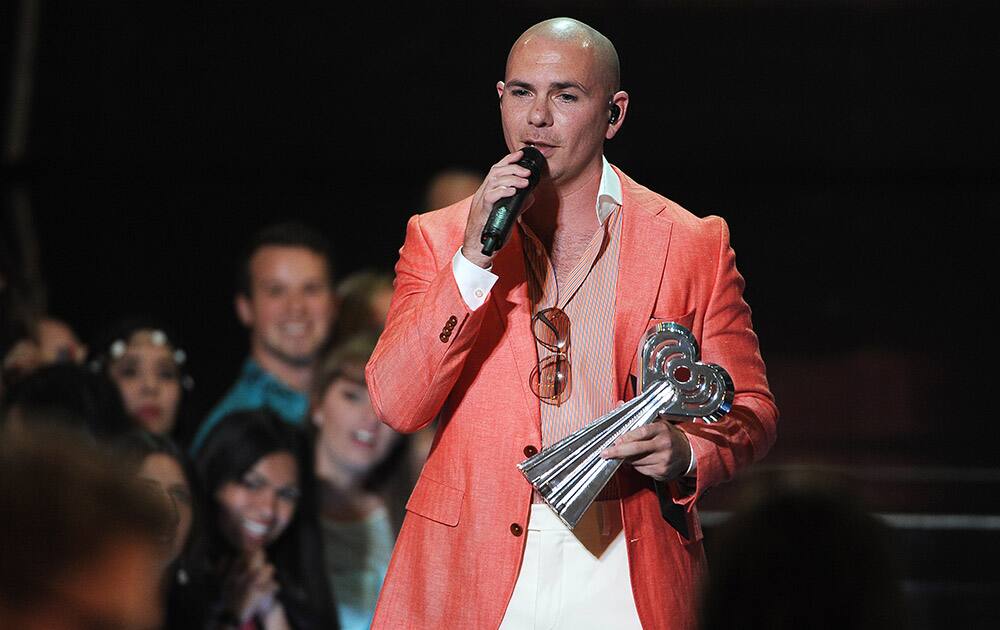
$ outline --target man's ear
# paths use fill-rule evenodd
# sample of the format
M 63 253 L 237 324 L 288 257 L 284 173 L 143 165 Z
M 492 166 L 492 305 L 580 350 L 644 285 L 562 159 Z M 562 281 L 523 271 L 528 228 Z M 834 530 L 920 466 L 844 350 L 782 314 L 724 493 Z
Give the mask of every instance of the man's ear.
M 498 98 L 502 98 L 505 86 L 505 83 L 502 81 L 498 81 L 496 85 L 497 92 L 498 96 Z
M 624 91 L 619 91 L 611 96 L 609 106 L 616 106 L 617 108 L 613 121 L 609 120 L 609 124 L 605 136 L 607 140 L 612 139 L 621 127 L 623 123 L 627 113 L 629 101 L 629 95 Z
M 252 306 L 249 297 L 241 293 L 236 295 L 234 302 L 235 310 L 238 317 L 242 324 L 248 328 L 252 328 L 254 322 L 254 318 Z

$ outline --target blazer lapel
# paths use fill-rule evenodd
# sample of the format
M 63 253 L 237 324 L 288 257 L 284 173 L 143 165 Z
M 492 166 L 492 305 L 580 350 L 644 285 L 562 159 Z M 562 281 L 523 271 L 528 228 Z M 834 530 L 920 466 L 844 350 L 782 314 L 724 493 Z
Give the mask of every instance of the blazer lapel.
M 664 208 L 663 202 L 618 171 L 623 187 L 622 228 L 614 323 L 615 352 L 614 363 L 617 390 L 624 400 L 629 382 L 629 371 L 636 361 L 639 344 L 653 310 L 662 281 L 671 232 L 672 222 L 656 215 Z
M 512 231 L 509 243 L 494 258 L 493 272 L 499 277 L 491 293 L 491 301 L 497 314 L 511 353 L 528 416 L 533 418 L 535 430 L 540 431 L 540 410 L 538 400 L 531 391 L 528 378 L 537 360 L 537 352 L 531 330 L 531 318 L 526 269 L 522 247 L 522 239 L 519 228 Z

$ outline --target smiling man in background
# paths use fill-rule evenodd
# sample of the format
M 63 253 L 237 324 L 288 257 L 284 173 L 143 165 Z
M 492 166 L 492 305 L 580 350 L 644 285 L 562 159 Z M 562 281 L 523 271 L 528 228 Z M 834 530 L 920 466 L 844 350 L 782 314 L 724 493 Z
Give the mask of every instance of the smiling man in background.
M 303 424 L 308 408 L 308 395 L 314 363 L 329 335 L 337 312 L 331 249 L 326 239 L 315 230 L 297 223 L 283 223 L 266 227 L 256 234 L 246 249 L 239 265 L 235 303 L 237 316 L 250 332 L 250 354 L 237 381 L 210 413 L 199 429 L 192 444 L 192 450 L 197 450 L 207 435 L 223 416 L 233 411 L 269 407 L 288 423 Z

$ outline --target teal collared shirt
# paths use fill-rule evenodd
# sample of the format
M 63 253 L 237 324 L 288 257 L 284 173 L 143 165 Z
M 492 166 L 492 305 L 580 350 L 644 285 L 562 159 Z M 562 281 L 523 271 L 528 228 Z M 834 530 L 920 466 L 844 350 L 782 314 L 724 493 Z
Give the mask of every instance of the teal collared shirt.
M 235 384 L 212 410 L 200 426 L 191 445 L 192 455 L 198 451 L 211 431 L 225 415 L 235 411 L 268 407 L 278 414 L 282 419 L 294 425 L 300 426 L 304 423 L 309 404 L 308 397 L 304 394 L 294 390 L 260 367 L 252 358 L 248 358 L 244 364 L 240 375 Z

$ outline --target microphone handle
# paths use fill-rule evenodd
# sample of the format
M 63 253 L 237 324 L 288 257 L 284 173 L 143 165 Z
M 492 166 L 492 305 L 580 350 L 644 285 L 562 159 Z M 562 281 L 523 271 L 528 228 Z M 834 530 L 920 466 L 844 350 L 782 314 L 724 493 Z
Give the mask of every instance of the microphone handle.
M 515 195 L 499 200 L 491 212 L 483 230 L 481 240 L 483 244 L 482 253 L 487 256 L 491 256 L 502 247 L 507 240 L 527 194 L 523 194 L 519 191 Z
M 535 146 L 527 146 L 521 149 L 523 153 L 522 157 L 517 164 L 528 169 L 530 173 L 527 187 L 516 191 L 512 196 L 498 200 L 493 207 L 481 233 L 482 253 L 487 256 L 491 256 L 505 244 L 527 197 L 538 182 L 541 172 L 547 163 L 544 156 Z

